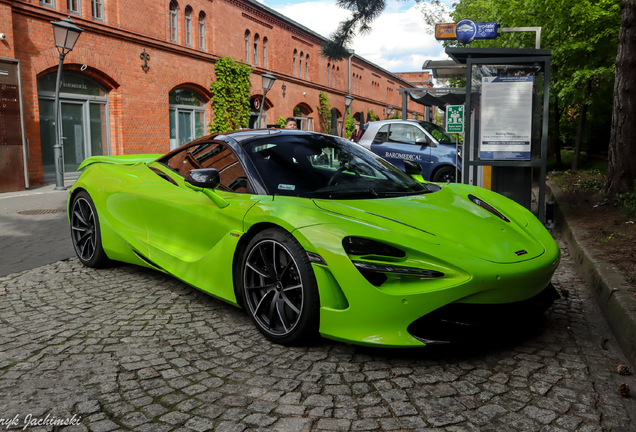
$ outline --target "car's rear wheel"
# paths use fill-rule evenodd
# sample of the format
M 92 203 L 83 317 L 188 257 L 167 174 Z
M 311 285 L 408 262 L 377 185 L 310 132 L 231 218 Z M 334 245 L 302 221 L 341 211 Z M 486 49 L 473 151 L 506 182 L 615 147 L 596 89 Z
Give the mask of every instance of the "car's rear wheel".
M 453 183 L 456 182 L 455 168 L 451 166 L 443 166 L 436 171 L 433 176 L 433 182 L 440 182 L 445 183 L 449 182 Z
M 70 221 L 72 242 L 76 253 L 80 261 L 86 266 L 96 268 L 105 267 L 111 262 L 102 248 L 102 244 L 100 227 L 96 209 L 90 195 L 85 191 L 81 191 L 74 196 L 70 207 L 71 209 Z
M 255 325 L 263 335 L 273 342 L 288 345 L 311 343 L 317 335 L 319 320 L 319 298 L 315 276 L 306 252 L 292 235 L 282 229 L 270 228 L 259 233 L 249 243 L 243 258 L 241 285 L 244 305 Z

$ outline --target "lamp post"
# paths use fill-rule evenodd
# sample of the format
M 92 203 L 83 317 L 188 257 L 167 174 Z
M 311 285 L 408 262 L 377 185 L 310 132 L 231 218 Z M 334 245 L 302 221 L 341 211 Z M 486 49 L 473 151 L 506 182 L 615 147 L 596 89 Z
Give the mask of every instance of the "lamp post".
M 345 112 L 343 121 L 342 132 L 342 133 L 343 138 L 345 133 L 346 127 L 346 122 L 348 118 L 348 111 L 354 99 L 352 95 L 350 94 L 349 94 L 345 96 Z
M 393 109 L 392 105 L 388 105 L 386 109 L 387 117 L 388 118 L 391 114 L 393 110 Z
M 53 26 L 55 45 L 59 53 L 59 63 L 56 82 L 55 93 L 55 133 L 54 158 L 56 178 L 56 185 L 55 190 L 64 190 L 64 167 L 62 163 L 62 157 L 63 153 L 61 141 L 62 130 L 61 119 L 61 113 L 59 99 L 59 91 L 61 83 L 62 69 L 64 58 L 73 49 L 76 42 L 80 35 L 84 30 L 76 26 L 74 22 L 70 18 L 59 21 L 50 21 Z
M 269 72 L 268 72 L 264 74 L 263 73 L 262 77 L 263 99 L 261 103 L 258 119 L 258 128 L 262 127 L 261 126 L 261 120 L 262 116 L 263 108 L 265 104 L 265 98 L 268 91 L 270 90 L 277 78 Z

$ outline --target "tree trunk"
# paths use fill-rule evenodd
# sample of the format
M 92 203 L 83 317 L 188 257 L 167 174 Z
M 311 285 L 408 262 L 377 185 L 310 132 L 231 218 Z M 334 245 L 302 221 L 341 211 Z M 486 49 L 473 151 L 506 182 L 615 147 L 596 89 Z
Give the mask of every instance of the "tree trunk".
M 616 62 L 616 72 L 612 118 L 612 130 L 609 147 L 608 162 L 608 169 L 605 186 L 606 194 L 611 195 L 633 191 L 636 178 L 636 39 L 636 0 L 621 0 L 622 16 Z
M 578 170 L 580 152 L 585 126 L 588 107 L 588 102 L 584 100 L 579 117 L 578 127 L 576 139 L 572 164 L 572 170 Z M 585 86 L 586 90 L 583 97 L 587 98 L 591 90 L 591 83 L 588 79 Z

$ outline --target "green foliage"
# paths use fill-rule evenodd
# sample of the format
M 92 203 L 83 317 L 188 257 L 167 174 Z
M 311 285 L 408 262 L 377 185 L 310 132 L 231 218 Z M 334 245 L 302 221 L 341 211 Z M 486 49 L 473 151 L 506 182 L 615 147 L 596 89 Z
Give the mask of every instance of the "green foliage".
M 368 113 L 371 121 L 376 121 L 380 120 L 379 116 L 377 114 L 376 115 L 372 109 L 368 111 Z
M 636 182 L 635 180 L 633 190 L 630 192 L 621 194 L 617 194 L 613 199 L 613 203 L 616 205 L 619 205 L 624 208 L 629 215 L 636 215 Z
M 347 112 L 346 124 L 345 131 L 345 136 L 346 138 L 350 137 L 353 132 L 355 129 L 355 123 L 353 118 L 349 109 Z
M 286 122 L 286 118 L 282 117 L 279 117 L 276 122 L 279 127 L 281 128 L 285 128 Z
M 321 129 L 323 133 L 330 133 L 331 129 L 331 111 L 332 107 L 330 101 L 328 97 L 324 92 L 320 92 L 319 97 L 319 104 L 317 108 L 319 119 Z
M 296 107 L 293 109 L 293 113 L 294 117 L 301 117 L 302 115 L 302 109 L 301 111 L 300 107 Z
M 214 121 L 209 124 L 209 133 L 220 133 L 245 128 L 249 125 L 251 84 L 250 80 L 251 70 L 249 66 L 235 62 L 231 57 L 224 57 L 217 60 L 214 67 L 217 80 L 211 83 L 210 88 L 213 95 L 212 100 L 212 105 L 214 112 Z

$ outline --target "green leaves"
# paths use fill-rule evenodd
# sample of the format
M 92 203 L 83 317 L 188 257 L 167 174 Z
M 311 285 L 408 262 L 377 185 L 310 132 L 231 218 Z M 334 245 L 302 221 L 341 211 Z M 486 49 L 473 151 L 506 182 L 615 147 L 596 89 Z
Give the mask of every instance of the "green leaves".
M 317 108 L 320 121 L 320 125 L 323 133 L 330 133 L 331 129 L 331 110 L 332 106 L 328 97 L 325 93 L 321 92 L 319 95 L 319 104 Z
M 246 128 L 249 124 L 251 84 L 250 80 L 251 68 L 244 64 L 237 63 L 230 57 L 222 57 L 215 64 L 215 72 L 217 80 L 211 83 L 210 88 L 213 95 L 212 100 L 212 104 L 214 112 L 214 121 L 209 124 L 210 133 L 219 133 Z

